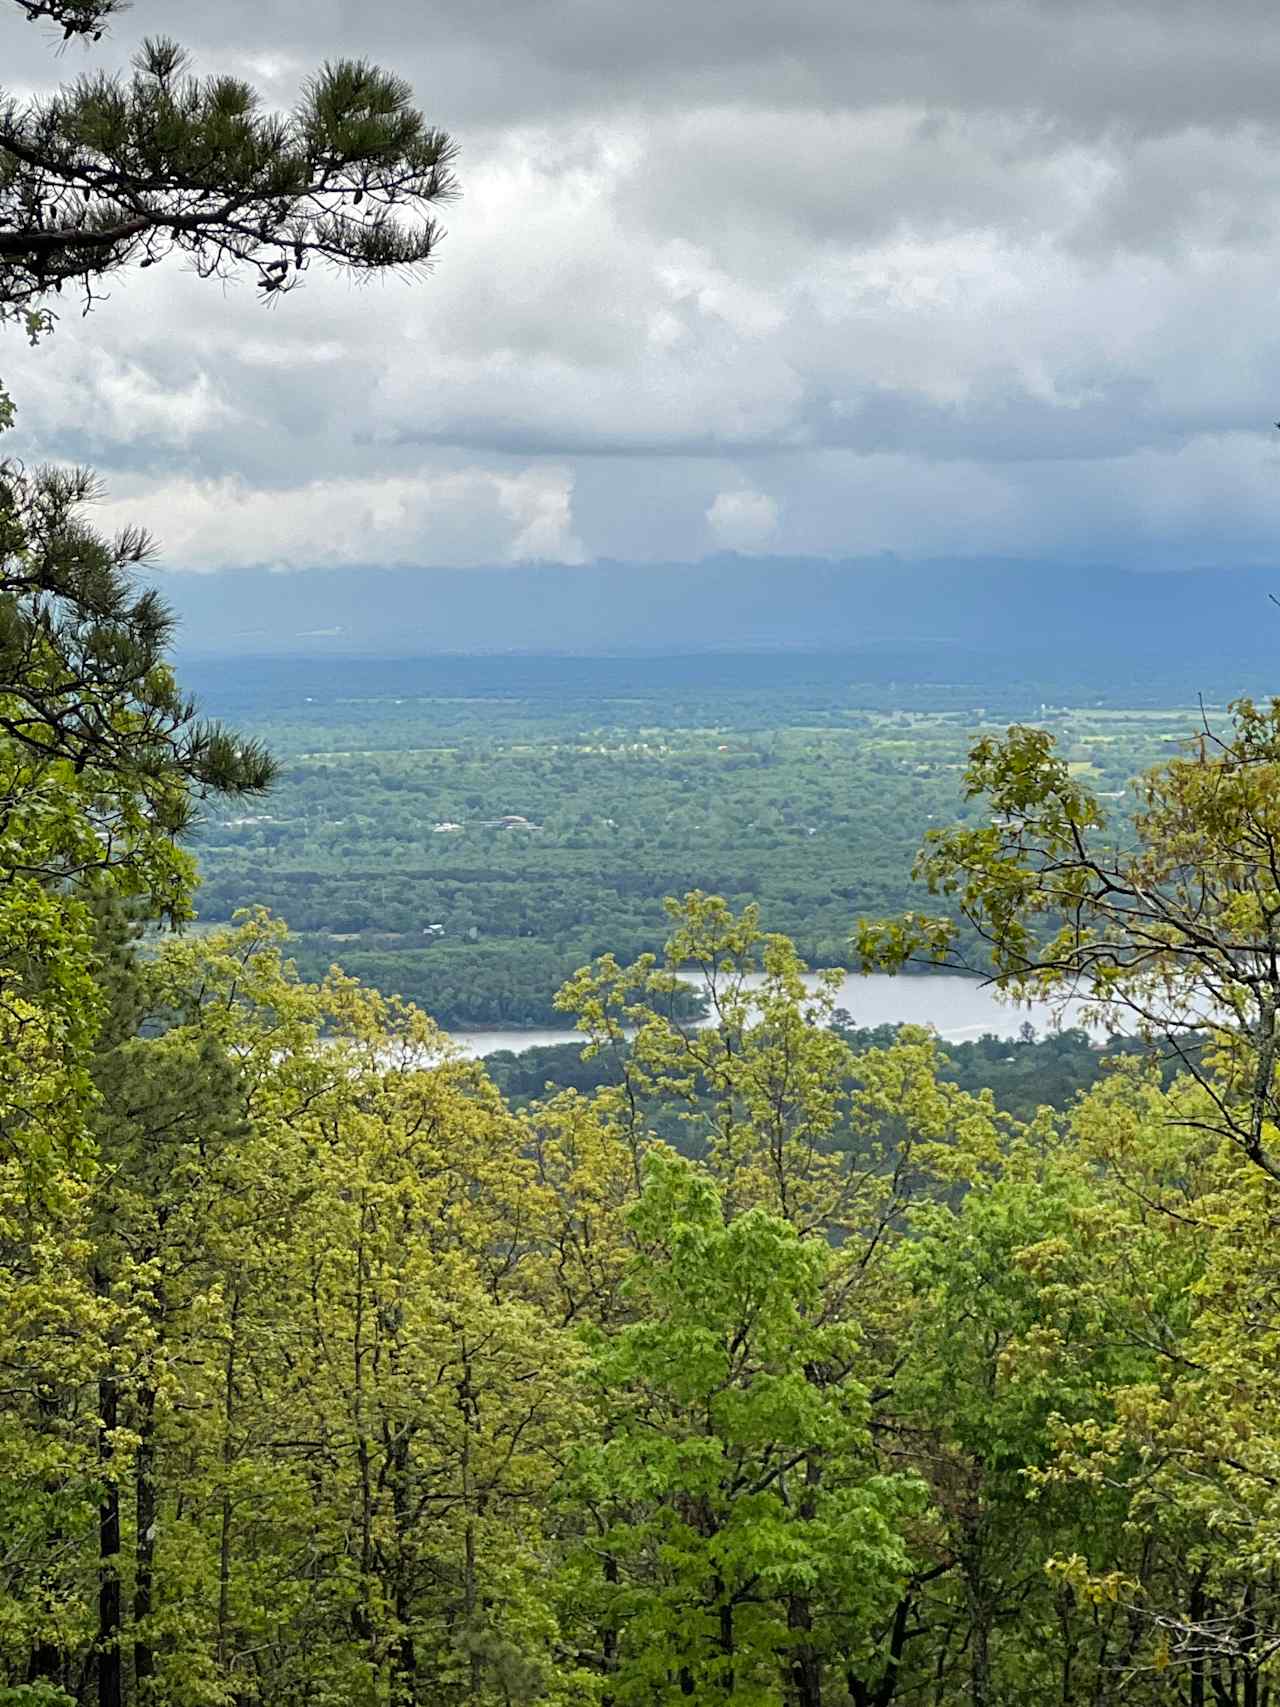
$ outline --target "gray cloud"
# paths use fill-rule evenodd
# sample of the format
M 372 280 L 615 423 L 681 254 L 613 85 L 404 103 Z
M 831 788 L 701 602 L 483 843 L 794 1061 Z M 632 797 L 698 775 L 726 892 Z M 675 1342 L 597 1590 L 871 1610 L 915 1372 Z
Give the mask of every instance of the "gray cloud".
M 1280 250 L 1279 14 L 1259 0 L 1141 0 L 1123 7 L 1094 0 L 799 0 L 785 8 L 742 1 L 533 0 L 432 10 L 401 0 L 370 8 L 333 0 L 236 0 L 186 16 L 168 0 L 139 0 L 109 46 L 121 61 L 138 35 L 168 29 L 190 42 L 202 69 L 234 68 L 286 105 L 310 65 L 355 50 L 396 65 L 461 142 L 464 194 L 432 278 L 357 290 L 321 277 L 268 313 L 247 286 L 223 291 L 165 266 L 122 284 L 86 324 L 69 318 L 39 351 L 8 341 L 2 369 L 21 406 L 20 453 L 94 460 L 112 481 L 113 511 L 153 521 L 184 568 L 243 562 L 487 563 L 542 557 L 692 558 L 727 544 L 786 552 L 1052 553 L 1106 561 L 1274 560 L 1280 475 L 1280 337 L 1274 329 Z M 9 82 L 32 87 L 84 62 L 78 49 L 51 61 L 42 32 L 0 15 Z
M 276 0 L 268 7 L 231 0 L 191 21 L 187 34 L 212 52 L 233 43 L 251 57 L 266 53 L 287 64 L 333 48 L 368 52 L 404 63 L 447 122 L 502 127 L 532 118 L 558 122 L 567 113 L 614 113 L 627 104 L 655 114 L 723 103 L 839 111 L 898 103 L 955 112 L 1012 111 L 1041 113 L 1064 129 L 1089 134 L 1114 127 L 1128 134 L 1164 134 L 1190 126 L 1274 122 L 1274 63 L 1280 48 L 1280 18 L 1265 0 L 1130 0 L 897 0 L 893 6 L 835 0 L 793 0 L 785 7 L 754 0 L 655 0 L 644 8 L 619 0 L 476 0 L 465 7 L 427 11 L 407 0 L 371 9 L 337 0 Z M 132 28 L 158 28 L 169 17 L 164 0 L 139 0 Z

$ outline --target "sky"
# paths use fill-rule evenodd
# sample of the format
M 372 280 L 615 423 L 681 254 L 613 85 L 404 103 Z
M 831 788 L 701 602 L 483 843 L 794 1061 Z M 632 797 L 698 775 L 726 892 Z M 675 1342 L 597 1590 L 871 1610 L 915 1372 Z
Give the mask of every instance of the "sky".
M 691 561 L 724 551 L 791 556 L 1015 557 L 1148 568 L 1280 562 L 1280 9 L 1266 0 L 820 0 L 474 0 L 447 6 L 416 0 L 223 0 L 215 7 L 138 0 L 104 43 L 54 56 L 47 33 L 0 9 L 0 57 L 10 89 L 39 88 L 82 67 L 124 62 L 141 34 L 177 34 L 202 70 L 246 75 L 280 107 L 324 58 L 362 53 L 408 77 L 427 116 L 455 136 L 462 193 L 430 277 L 359 285 L 314 271 L 289 299 L 266 308 L 251 285 L 199 282 L 176 260 L 121 281 L 86 321 L 71 312 L 37 351 L 6 334 L 0 369 L 20 408 L 9 452 L 92 462 L 107 480 L 104 520 L 146 522 L 173 568 Z

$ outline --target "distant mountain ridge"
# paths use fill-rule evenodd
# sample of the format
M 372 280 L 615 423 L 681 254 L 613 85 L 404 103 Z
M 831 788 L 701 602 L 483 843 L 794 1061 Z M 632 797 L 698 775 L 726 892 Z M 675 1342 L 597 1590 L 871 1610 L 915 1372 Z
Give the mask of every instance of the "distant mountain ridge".
M 1270 668 L 1280 683 L 1280 569 L 1132 571 L 1006 560 L 941 560 L 913 563 L 884 558 L 844 561 L 724 556 L 693 564 L 501 567 L 484 570 L 347 568 L 284 573 L 252 568 L 208 574 L 166 573 L 155 578 L 181 620 L 177 649 L 185 657 L 358 657 L 514 653 L 611 654 L 779 651 L 854 651 L 885 662 L 899 654 L 906 668 L 981 676 L 984 661 L 1039 665 L 1076 654 L 1101 662 L 1220 670 Z

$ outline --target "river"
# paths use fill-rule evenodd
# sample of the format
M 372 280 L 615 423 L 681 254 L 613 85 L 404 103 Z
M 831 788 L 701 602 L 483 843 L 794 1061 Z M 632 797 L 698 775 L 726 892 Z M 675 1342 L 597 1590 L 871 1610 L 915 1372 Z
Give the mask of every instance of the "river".
M 871 1027 L 887 1023 L 932 1024 L 944 1039 L 955 1042 L 990 1034 L 1013 1037 L 1028 1020 L 1040 1033 L 1061 1025 L 1082 1024 L 1078 1003 L 1011 1006 L 977 980 L 949 974 L 901 977 L 881 974 L 847 976 L 839 989 L 836 1006 L 845 1008 L 858 1026 Z M 583 1040 L 573 1029 L 483 1030 L 458 1029 L 450 1035 L 469 1057 L 483 1056 L 500 1050 L 516 1051 Z

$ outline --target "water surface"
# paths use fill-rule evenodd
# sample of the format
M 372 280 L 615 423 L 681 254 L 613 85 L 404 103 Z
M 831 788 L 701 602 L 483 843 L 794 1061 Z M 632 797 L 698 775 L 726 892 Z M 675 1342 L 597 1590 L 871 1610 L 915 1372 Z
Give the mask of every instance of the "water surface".
M 1013 1038 L 1029 1020 L 1039 1034 L 1060 1026 L 1081 1025 L 1080 1003 L 1010 1005 L 981 981 L 951 974 L 899 977 L 883 974 L 845 977 L 837 996 L 837 1006 L 847 1010 L 856 1026 L 872 1027 L 888 1023 L 931 1024 L 946 1041 L 961 1042 L 988 1033 Z M 482 1056 L 500 1050 L 516 1050 L 581 1041 L 581 1034 L 567 1028 L 530 1030 L 460 1029 L 450 1034 L 469 1056 Z M 814 974 L 805 978 L 812 986 Z

